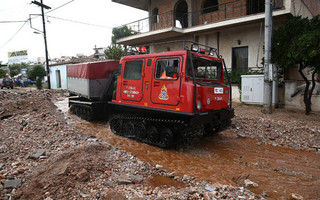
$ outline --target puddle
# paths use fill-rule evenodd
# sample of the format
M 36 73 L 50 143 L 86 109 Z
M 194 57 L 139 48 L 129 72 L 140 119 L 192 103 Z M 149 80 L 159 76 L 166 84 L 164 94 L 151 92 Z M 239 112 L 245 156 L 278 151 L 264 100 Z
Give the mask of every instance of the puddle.
M 165 186 L 169 187 L 182 188 L 186 186 L 187 185 L 183 183 L 175 180 L 169 177 L 162 176 L 158 175 L 157 175 L 143 181 L 143 185 L 148 186 L 150 186 L 154 188 L 157 187 L 161 187 Z

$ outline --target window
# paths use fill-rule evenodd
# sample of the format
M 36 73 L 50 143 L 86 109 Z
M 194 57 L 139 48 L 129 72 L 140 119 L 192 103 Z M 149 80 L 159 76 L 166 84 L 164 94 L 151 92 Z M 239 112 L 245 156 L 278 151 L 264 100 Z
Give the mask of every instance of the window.
M 265 10 L 265 0 L 247 0 L 247 13 L 248 15 L 257 13 L 264 12 Z
M 204 14 L 214 12 L 219 10 L 218 4 L 218 0 L 205 0 L 203 4 L 202 13 Z
M 180 28 L 184 28 L 188 27 L 188 5 L 185 0 L 181 0 L 176 4 L 175 9 L 175 27 Z
M 179 61 L 181 61 L 177 58 L 171 58 L 169 59 L 160 59 L 157 61 L 155 77 L 157 79 L 177 79 L 177 77 L 179 70 Z
M 222 76 L 222 64 L 219 62 L 202 58 L 197 57 L 193 57 L 192 60 L 193 60 L 193 64 L 195 76 L 196 79 L 217 80 L 220 80 Z M 193 78 L 191 66 L 189 61 L 187 68 L 187 77 Z
M 137 80 L 141 79 L 141 75 L 143 63 L 142 59 L 141 61 L 127 61 L 125 64 L 124 79 L 131 80 Z
M 232 69 L 247 70 L 248 68 L 248 47 L 237 47 L 232 49 Z
M 152 22 L 155 23 L 159 23 L 159 13 L 158 8 L 154 8 L 152 12 Z

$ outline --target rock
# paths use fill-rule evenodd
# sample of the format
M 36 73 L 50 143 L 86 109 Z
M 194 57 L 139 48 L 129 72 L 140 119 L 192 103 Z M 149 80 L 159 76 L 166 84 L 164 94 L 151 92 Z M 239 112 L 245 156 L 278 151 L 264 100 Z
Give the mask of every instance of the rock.
M 239 133 L 237 133 L 237 136 L 240 138 L 245 138 L 247 137 L 243 134 Z
M 93 142 L 91 143 L 98 142 L 99 142 L 99 139 L 95 138 L 90 138 L 86 140 L 89 142 Z
M 45 197 L 49 197 L 50 196 L 50 192 L 46 192 L 44 195 Z
M 22 173 L 26 171 L 26 169 L 22 168 L 17 168 L 17 172 Z
M 194 195 L 197 191 L 195 187 L 190 187 L 189 192 L 189 194 L 193 195 L 193 193 Z
M 245 179 L 244 182 L 246 188 L 257 187 L 258 187 L 258 184 L 248 179 Z
M 127 179 L 119 179 L 118 182 L 119 185 L 124 185 L 133 184 L 133 182 Z
M 9 180 L 4 183 L 4 189 L 13 188 L 18 186 L 21 185 L 22 182 L 21 179 L 16 179 L 14 180 Z
M 139 184 L 143 181 L 143 177 L 135 175 L 131 175 L 130 177 L 133 183 L 138 184 Z
M 22 126 L 25 126 L 23 127 L 27 126 L 28 123 L 25 121 L 23 121 Z
M 108 187 L 112 187 L 114 185 L 112 181 L 107 181 L 104 185 Z
M 257 144 L 256 142 L 256 145 L 261 146 L 262 144 L 262 142 L 258 142 Z
M 170 173 L 167 175 L 171 178 L 173 178 L 178 175 L 177 174 L 175 171 Z
M 43 160 L 48 158 L 48 156 L 40 156 L 39 159 Z
M 154 167 L 156 167 L 156 169 L 162 169 L 163 167 L 164 166 L 158 164 Z
M 57 174 L 59 176 L 66 175 L 68 171 L 68 167 L 65 165 L 63 165 L 63 166 L 59 168 L 59 170 Z
M 39 159 L 41 157 L 39 156 L 44 156 L 46 152 L 45 151 L 44 149 L 39 149 L 36 154 L 34 154 L 31 158 L 35 159 Z
M 78 174 L 77 172 L 76 178 L 77 176 L 77 180 L 79 180 L 81 182 L 86 182 L 90 177 L 90 176 L 87 170 L 86 169 L 82 169 Z
M 291 195 L 290 193 L 289 200 L 303 200 L 303 197 L 300 195 L 295 193 L 292 193 Z
M 217 188 L 215 187 L 211 187 L 213 186 L 206 185 L 205 187 L 205 191 L 206 190 L 210 192 L 217 191 Z
M 182 179 L 182 181 L 188 181 L 192 178 L 191 177 L 185 174 Z
M 0 163 L 0 171 L 4 166 L 4 164 L 2 163 Z
M 101 194 L 101 198 L 99 199 L 104 200 L 124 200 L 126 199 L 125 195 L 124 195 L 121 193 L 114 191 L 108 191 L 107 193 Z

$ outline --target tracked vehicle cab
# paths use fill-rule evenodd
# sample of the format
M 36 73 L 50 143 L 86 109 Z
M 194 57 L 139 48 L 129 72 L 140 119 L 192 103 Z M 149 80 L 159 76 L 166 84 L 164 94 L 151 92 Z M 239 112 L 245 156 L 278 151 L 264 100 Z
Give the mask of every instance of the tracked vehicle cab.
M 184 44 L 182 50 L 172 51 L 150 54 L 141 54 L 123 57 L 120 62 L 120 66 L 115 78 L 113 95 L 111 104 L 115 110 L 110 122 L 111 129 L 115 133 L 127 137 L 131 137 L 155 145 L 165 147 L 169 147 L 175 144 L 177 140 L 187 137 L 195 132 L 203 134 L 209 134 L 215 130 L 229 125 L 234 114 L 234 110 L 231 106 L 231 86 L 224 84 L 224 70 L 226 70 L 223 60 L 218 54 L 216 49 L 188 41 L 176 41 Z M 191 43 L 190 49 L 186 44 Z

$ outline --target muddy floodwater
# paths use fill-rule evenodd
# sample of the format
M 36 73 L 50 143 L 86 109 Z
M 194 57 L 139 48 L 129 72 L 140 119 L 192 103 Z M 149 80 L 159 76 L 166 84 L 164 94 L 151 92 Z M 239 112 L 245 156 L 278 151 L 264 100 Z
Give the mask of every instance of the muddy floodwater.
M 248 189 L 257 194 L 266 194 L 268 198 L 275 199 L 286 199 L 292 193 L 296 193 L 304 197 L 304 199 L 320 199 L 320 152 L 314 152 L 263 144 L 257 140 L 244 138 L 234 137 L 235 133 L 229 129 L 212 136 L 195 140 L 192 144 L 171 150 L 166 150 L 112 134 L 108 122 L 99 122 L 93 123 L 87 122 L 71 115 L 70 122 L 80 129 L 110 143 L 116 147 L 128 152 L 142 160 L 154 165 L 158 164 L 163 166 L 167 171 L 174 172 L 181 176 L 186 174 L 194 177 L 200 180 L 207 180 L 214 183 L 229 184 L 235 186 L 242 186 L 244 179 L 248 178 L 260 186 Z M 181 187 L 180 183 L 166 177 L 157 176 L 144 181 L 144 184 L 156 187 L 163 185 L 167 185 L 177 187 Z M 67 114 L 68 110 L 67 100 L 63 100 L 55 103 L 58 108 Z
M 263 144 L 256 140 L 243 138 L 237 138 L 231 130 L 226 130 L 210 137 L 198 139 L 191 144 L 174 150 L 166 150 L 121 137 L 111 133 L 107 122 L 91 123 L 80 120 L 75 120 L 75 126 L 84 131 L 94 135 L 102 140 L 107 141 L 118 148 L 122 149 L 141 159 L 154 165 L 159 164 L 169 171 L 174 171 L 181 176 L 187 174 L 201 180 L 207 180 L 224 184 L 230 184 L 236 186 L 243 184 L 243 180 L 247 178 L 259 185 L 258 187 L 249 190 L 257 194 L 267 194 L 269 198 L 276 199 L 280 199 L 288 197 L 292 193 L 296 193 L 301 195 L 306 199 L 320 199 L 320 154 L 316 152 L 311 152 Z M 157 185 L 161 181 L 151 180 L 150 183 Z M 170 184 L 162 180 L 162 184 Z

